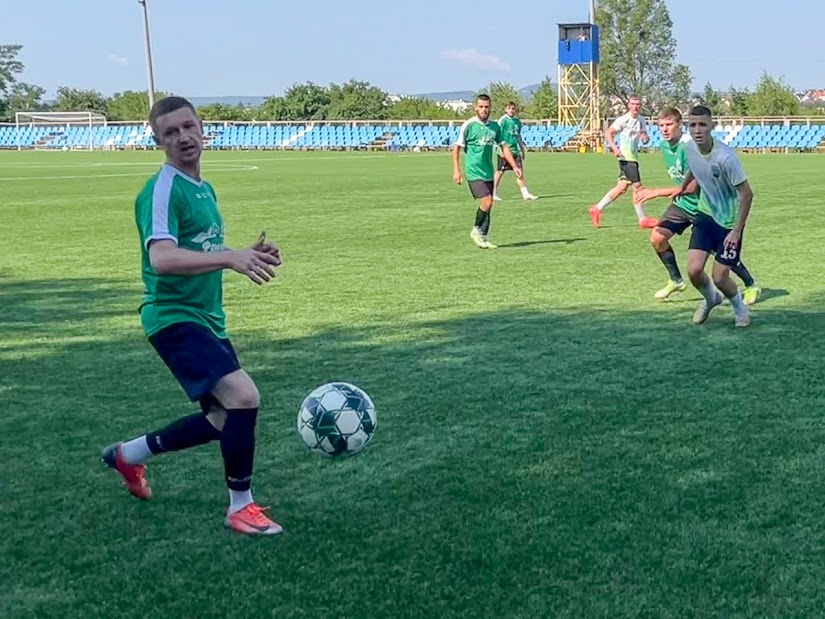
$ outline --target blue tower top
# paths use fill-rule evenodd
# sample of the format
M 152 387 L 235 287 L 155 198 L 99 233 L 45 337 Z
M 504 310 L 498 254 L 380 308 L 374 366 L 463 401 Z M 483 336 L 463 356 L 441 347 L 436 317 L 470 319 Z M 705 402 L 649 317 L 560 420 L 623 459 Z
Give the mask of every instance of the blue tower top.
M 599 64 L 599 28 L 596 24 L 582 23 L 573 24 L 559 24 L 558 63 L 563 66 L 570 65 L 593 63 Z

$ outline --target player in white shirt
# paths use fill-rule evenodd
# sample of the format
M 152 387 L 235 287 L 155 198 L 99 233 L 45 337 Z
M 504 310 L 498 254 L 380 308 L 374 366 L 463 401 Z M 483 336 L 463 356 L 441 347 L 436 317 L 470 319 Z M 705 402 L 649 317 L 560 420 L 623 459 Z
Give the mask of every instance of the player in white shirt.
M 606 141 L 611 151 L 618 160 L 620 173 L 617 185 L 603 197 L 599 203 L 590 207 L 589 211 L 594 227 L 600 227 L 601 212 L 610 204 L 626 192 L 629 187 L 633 187 L 633 201 L 640 227 L 651 229 L 657 225 L 657 220 L 646 216 L 641 202 L 636 193 L 642 188 L 638 158 L 638 147 L 639 141 L 647 145 L 649 139 L 646 120 L 641 114 L 641 98 L 633 94 L 628 101 L 628 112 L 615 120 L 606 132 Z M 618 135 L 618 144 L 614 141 Z
M 689 169 L 683 183 L 684 191 L 694 178 L 700 187 L 698 210 L 693 226 L 688 253 L 688 270 L 691 281 L 704 297 L 693 317 L 693 323 L 701 324 L 706 321 L 712 309 L 728 298 L 734 309 L 736 328 L 750 325 L 749 312 L 735 283 L 730 276 L 731 267 L 740 263 L 743 233 L 753 200 L 753 193 L 743 169 L 733 149 L 712 137 L 713 121 L 711 111 L 705 106 L 695 106 L 690 110 L 689 127 L 693 141 L 684 145 Z M 704 271 L 709 255 L 715 254 L 711 280 Z

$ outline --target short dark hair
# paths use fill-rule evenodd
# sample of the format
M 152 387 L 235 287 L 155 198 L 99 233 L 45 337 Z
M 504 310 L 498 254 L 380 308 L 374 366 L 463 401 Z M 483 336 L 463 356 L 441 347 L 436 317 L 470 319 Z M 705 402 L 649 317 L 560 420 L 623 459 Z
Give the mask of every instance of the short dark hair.
M 670 106 L 666 106 L 661 109 L 658 118 L 671 118 L 678 122 L 682 122 L 682 115 L 680 111 L 676 107 Z
M 706 116 L 712 119 L 712 114 L 711 110 L 707 107 L 702 105 L 696 105 L 691 108 L 688 115 L 695 116 Z
M 477 95 L 476 100 L 480 100 L 488 102 L 492 101 L 491 100 L 490 96 L 484 93 L 482 93 Z
M 150 111 L 149 118 L 149 122 L 153 130 L 156 131 L 156 122 L 159 117 L 182 108 L 189 107 L 196 115 L 196 110 L 192 103 L 183 97 L 175 96 L 167 96 L 155 102 Z
M 510 106 L 517 107 L 518 107 L 516 103 L 515 102 L 511 100 L 510 102 L 509 100 L 505 106 L 506 107 Z

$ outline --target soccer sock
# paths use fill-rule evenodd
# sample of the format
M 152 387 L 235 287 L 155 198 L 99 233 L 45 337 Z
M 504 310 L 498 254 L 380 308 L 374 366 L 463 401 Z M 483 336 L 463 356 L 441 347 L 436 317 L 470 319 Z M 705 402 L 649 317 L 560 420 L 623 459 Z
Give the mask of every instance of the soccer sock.
M 740 313 L 746 310 L 746 307 L 742 298 L 741 293 L 737 290 L 736 294 L 731 297 L 728 297 L 735 312 Z
M 744 264 L 740 262 L 740 263 L 730 268 L 743 282 L 746 287 L 750 287 L 754 285 L 755 281 Z
M 705 276 L 703 284 L 698 288 L 700 292 L 703 296 L 709 305 L 712 305 L 718 298 L 719 293 L 716 288 L 713 282 L 709 277 Z
M 530 193 L 526 185 L 521 188 L 521 193 L 523 197 L 526 197 L 530 195 Z
M 675 252 L 670 244 L 668 244 L 666 249 L 661 252 L 657 252 L 657 254 L 667 270 L 671 280 L 678 283 L 682 282 L 682 277 L 678 266 L 676 260 Z
M 481 232 L 483 236 L 487 236 L 489 232 L 491 221 L 491 211 L 488 211 L 484 220 L 481 227 Z
M 162 453 L 178 451 L 205 444 L 220 438 L 221 434 L 210 422 L 203 411 L 181 418 L 159 430 L 148 433 L 142 438 L 151 454 L 155 455 Z M 124 457 L 126 461 L 135 464 L 127 455 L 124 451 Z M 148 459 L 147 455 L 143 460 Z
M 144 435 L 126 442 L 121 443 L 120 448 L 123 460 L 129 464 L 135 465 L 142 464 L 153 455 L 147 442 L 147 436 Z
M 232 513 L 239 511 L 254 501 L 251 490 L 239 491 L 229 489 L 230 501 L 229 511 Z
M 253 407 L 248 409 L 235 409 L 227 410 L 227 418 L 222 432 L 220 445 L 224 463 L 226 484 L 230 492 L 230 500 L 233 500 L 232 492 L 250 492 L 255 448 L 255 431 L 258 409 Z
M 487 216 L 488 216 L 488 212 L 486 212 L 479 208 L 477 211 L 476 216 L 475 223 L 475 227 L 481 229 Z
M 598 210 L 604 210 L 613 200 L 609 197 L 609 193 L 608 192 L 601 200 L 597 205 Z
M 641 221 L 646 216 L 642 206 L 643 205 L 634 203 L 633 205 L 637 215 L 637 218 Z

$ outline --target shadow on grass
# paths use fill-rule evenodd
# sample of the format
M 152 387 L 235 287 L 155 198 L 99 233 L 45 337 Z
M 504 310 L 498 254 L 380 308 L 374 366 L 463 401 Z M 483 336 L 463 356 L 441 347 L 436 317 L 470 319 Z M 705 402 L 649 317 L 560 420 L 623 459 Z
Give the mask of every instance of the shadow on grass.
M 60 341 L 30 357 L 0 357 L 0 386 L 7 407 L 0 421 L 5 466 L 16 474 L 4 487 L 1 581 L 16 583 L 32 615 L 57 613 L 66 608 L 117 608 L 149 591 L 165 591 L 172 574 L 175 594 L 153 598 L 154 614 L 246 612 L 382 616 L 469 616 L 482 607 L 492 616 L 633 616 L 642 597 L 650 614 L 814 614 L 825 599 L 814 581 L 797 572 L 819 560 L 825 527 L 820 517 L 825 484 L 821 461 L 823 394 L 819 334 L 825 327 L 825 313 L 812 301 L 810 310 L 755 309 L 752 327 L 736 332 L 729 307 L 720 309 L 701 328 L 690 324 L 691 309 L 659 307 L 648 311 L 501 311 L 450 319 L 334 328 L 291 340 L 265 330 L 238 332 L 233 341 L 262 395 L 256 466 L 256 495 L 269 502 L 288 533 L 276 541 L 278 570 L 272 570 L 273 543 L 250 543 L 219 531 L 225 494 L 217 445 L 156 458 L 149 467 L 157 498 L 149 505 L 126 498 L 112 474 L 94 467 L 100 446 L 154 428 L 192 410 L 140 332 L 112 333 L 100 341 Z M 332 380 L 349 380 L 364 387 L 377 402 L 380 423 L 374 440 L 358 458 L 325 460 L 305 450 L 294 429 L 299 402 L 314 386 Z M 116 287 L 87 281 L 75 289 L 65 282 L 56 286 L 68 313 L 75 301 L 97 310 L 118 296 Z M 15 309 L 48 318 L 49 294 L 20 289 L 29 300 Z M 34 512 L 39 516 L 36 530 L 15 525 Z M 84 588 L 66 589 L 74 573 L 82 574 Z M 229 569 L 245 582 L 241 591 L 225 575 Z M 83 310 L 72 318 L 94 323 L 95 313 Z M 130 571 L 119 571 L 123 556 L 129 556 Z M 48 324 L 58 337 L 64 325 Z
M 499 248 L 520 248 L 538 245 L 555 244 L 562 244 L 569 245 L 578 242 L 588 240 L 584 238 L 570 238 L 568 239 L 553 239 L 534 241 L 525 241 L 507 244 L 498 245 Z

